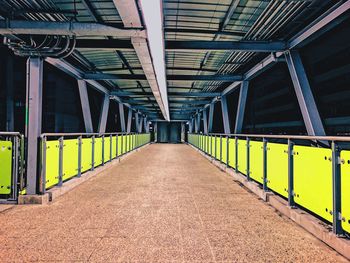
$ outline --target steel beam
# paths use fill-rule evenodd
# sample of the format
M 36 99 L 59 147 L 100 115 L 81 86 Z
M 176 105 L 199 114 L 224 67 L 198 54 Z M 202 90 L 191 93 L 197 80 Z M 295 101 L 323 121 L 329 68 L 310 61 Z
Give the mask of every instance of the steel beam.
M 84 122 L 85 130 L 86 133 L 93 133 L 93 128 L 91 114 L 89 101 L 87 89 L 87 85 L 85 81 L 83 80 L 78 80 L 78 85 L 82 110 Z
M 195 119 L 191 118 L 189 122 L 189 133 L 193 133 L 193 120 Z
M 285 55 L 288 67 L 293 84 L 297 97 L 299 105 L 301 111 L 308 135 L 313 136 L 324 136 L 325 132 L 322 121 L 317 108 L 307 76 L 300 56 L 298 51 L 287 51 Z
M 229 119 L 229 115 L 227 103 L 227 98 L 226 96 L 222 96 L 221 99 L 222 116 L 223 120 L 224 132 L 226 134 L 230 134 L 231 132 Z
M 202 97 L 200 98 L 215 97 L 219 96 L 222 94 L 219 92 L 168 92 L 168 96 L 175 97 Z M 138 96 L 142 97 L 149 96 L 153 96 L 153 93 L 147 92 L 138 92 L 118 91 L 112 91 L 111 94 L 112 95 L 121 97 Z
M 127 128 L 127 133 L 130 133 L 131 132 L 132 118 L 132 109 L 130 108 L 128 109 L 128 113 Z
M 271 52 L 284 51 L 287 46 L 285 42 L 281 41 L 166 41 L 165 46 L 167 51 L 187 51 L 191 52 L 206 51 L 232 51 L 255 52 Z
M 96 23 L 86 23 L 70 21 L 68 22 L 37 21 L 24 20 L 0 20 L 0 35 L 11 35 L 15 34 L 28 35 L 42 35 L 85 36 L 100 36 L 107 37 L 105 36 L 118 37 L 138 37 L 145 38 L 146 36 L 145 31 L 140 29 L 122 29 L 102 24 Z
M 125 117 L 124 114 L 124 105 L 122 103 L 118 103 L 119 107 L 119 113 L 121 125 L 121 131 L 124 132 L 126 131 Z
M 240 86 L 239 100 L 238 102 L 236 115 L 235 128 L 234 133 L 237 134 L 238 134 L 242 133 L 243 124 L 247 98 L 248 90 L 249 86 L 249 82 L 247 81 L 243 81 Z
M 135 115 L 136 130 L 137 133 L 140 133 L 139 128 L 139 113 L 137 112 L 136 111 L 134 115 Z
M 143 117 L 141 114 L 141 117 L 139 119 L 139 124 L 138 122 L 139 128 L 139 133 L 142 133 L 142 125 L 143 121 Z
M 205 108 L 203 111 L 203 126 L 204 134 L 208 134 L 208 120 L 207 111 Z
M 212 102 L 209 106 L 209 112 L 208 127 L 208 133 L 211 133 L 212 131 L 213 122 L 214 110 L 215 104 L 213 103 Z
M 39 172 L 38 165 L 38 143 L 40 138 L 42 127 L 42 96 L 43 90 L 42 86 L 43 76 L 43 60 L 40 58 L 28 58 L 27 63 L 27 69 L 26 76 L 27 80 L 26 87 L 26 118 L 25 127 L 27 143 L 27 165 L 26 169 L 27 173 L 27 186 L 26 190 L 28 195 L 33 195 L 38 193 L 38 176 Z
M 220 81 L 225 82 L 240 81 L 244 80 L 242 75 L 167 75 L 167 80 L 172 81 Z M 87 80 L 128 80 L 132 81 L 139 80 L 147 80 L 146 75 L 134 74 L 135 75 L 125 74 L 115 74 L 95 73 L 86 73 L 88 74 L 84 74 L 83 78 Z
M 101 109 L 99 121 L 99 125 L 98 130 L 100 134 L 105 133 L 107 120 L 108 118 L 109 107 L 110 99 L 108 95 L 105 95 L 104 98 L 103 103 L 101 107 Z
M 14 130 L 14 118 L 15 120 L 14 113 L 14 66 L 13 57 L 10 55 L 7 56 L 6 65 L 6 77 L 5 81 L 6 89 L 6 131 L 11 132 L 15 131 Z

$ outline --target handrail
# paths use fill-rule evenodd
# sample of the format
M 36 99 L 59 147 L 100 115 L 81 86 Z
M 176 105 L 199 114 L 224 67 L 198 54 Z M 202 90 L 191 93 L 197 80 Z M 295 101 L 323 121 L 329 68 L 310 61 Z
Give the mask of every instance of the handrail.
M 22 135 L 18 132 L 2 132 L 1 130 L 0 135 L 1 137 L 1 135 L 14 136 L 20 136 Z
M 215 133 L 210 133 L 206 134 L 202 133 L 190 133 L 188 134 L 200 135 L 204 135 L 209 136 L 214 135 L 218 136 L 239 137 L 262 138 L 280 139 L 293 140 L 309 140 L 328 141 L 339 141 L 350 142 L 350 136 L 318 136 L 298 135 L 274 135 L 254 134 L 235 134 Z
M 62 136 L 93 136 L 114 135 L 121 135 L 138 134 L 147 134 L 149 133 L 145 133 L 127 132 L 117 132 L 113 133 L 42 133 L 40 136 L 41 138 L 45 137 Z

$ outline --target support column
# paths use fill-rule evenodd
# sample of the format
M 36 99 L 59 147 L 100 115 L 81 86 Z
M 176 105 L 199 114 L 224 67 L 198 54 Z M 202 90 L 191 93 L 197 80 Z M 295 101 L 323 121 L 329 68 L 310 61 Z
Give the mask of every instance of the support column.
M 108 94 L 105 94 L 104 98 L 100 115 L 99 121 L 99 125 L 98 129 L 99 133 L 105 133 L 107 120 L 108 118 L 109 107 L 110 99 Z
M 6 131 L 13 132 L 14 130 L 14 87 L 13 83 L 14 79 L 14 66 L 13 57 L 10 55 L 7 56 L 6 67 Z
M 231 132 L 230 124 L 229 120 L 229 116 L 227 102 L 227 98 L 226 96 L 222 96 L 221 99 L 222 116 L 223 120 L 224 132 L 226 134 L 230 134 Z
M 125 117 L 124 114 L 124 107 L 122 103 L 119 103 L 119 111 L 121 126 L 121 131 L 124 132 L 126 131 Z
M 144 131 L 147 132 L 147 117 L 146 115 L 143 119 L 143 123 Z
M 308 135 L 313 136 L 324 136 L 325 132 L 321 118 L 319 114 L 306 73 L 300 56 L 298 52 L 294 50 L 292 51 L 287 51 L 285 54 L 286 60 L 298 101 L 299 105 L 301 111 Z
M 242 81 L 240 88 L 239 99 L 237 109 L 236 118 L 234 134 L 238 134 L 242 133 L 244 117 L 246 105 L 248 90 L 249 86 L 249 82 L 247 81 Z
M 189 133 L 193 133 L 193 119 L 192 117 L 188 123 L 189 123 Z
M 43 75 L 43 60 L 40 58 L 28 58 L 27 62 L 26 79 L 26 104 L 25 133 L 27 141 L 27 186 L 26 190 L 28 195 L 33 195 L 38 193 L 38 145 L 41 132 L 42 128 L 42 95 L 43 89 L 42 85 Z
M 130 133 L 131 131 L 132 117 L 132 110 L 130 107 L 128 113 L 127 128 L 127 133 Z
M 87 89 L 87 85 L 85 80 L 78 80 L 78 86 L 79 90 L 80 98 L 82 109 L 84 122 L 85 130 L 86 133 L 93 133 L 93 128 L 91 114 L 89 102 Z
M 208 133 L 211 133 L 212 132 L 213 120 L 214 110 L 215 104 L 213 103 L 211 103 L 209 107 L 209 112 L 208 127 Z
M 207 108 L 204 108 L 203 113 L 203 126 L 204 134 L 208 134 L 208 119 L 207 112 Z
M 135 112 L 135 116 L 136 130 L 137 133 L 140 133 L 139 120 L 139 113 L 137 112 Z

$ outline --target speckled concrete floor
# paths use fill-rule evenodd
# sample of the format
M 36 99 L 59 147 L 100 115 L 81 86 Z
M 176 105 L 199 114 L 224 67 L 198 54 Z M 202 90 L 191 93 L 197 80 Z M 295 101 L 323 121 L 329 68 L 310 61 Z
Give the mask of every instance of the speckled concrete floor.
M 270 207 L 232 181 L 230 177 L 219 170 L 189 146 L 157 144 L 149 146 L 138 153 L 132 155 L 120 164 L 109 169 L 48 205 L 15 207 L 0 214 L 0 262 L 51 261 L 139 262 L 346 262 L 342 257 L 289 220 L 280 216 Z

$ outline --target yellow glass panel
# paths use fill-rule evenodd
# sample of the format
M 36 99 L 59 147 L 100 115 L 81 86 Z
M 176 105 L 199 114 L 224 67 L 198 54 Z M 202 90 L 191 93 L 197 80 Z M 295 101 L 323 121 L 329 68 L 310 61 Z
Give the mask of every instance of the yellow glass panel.
M 260 183 L 263 183 L 263 142 L 259 141 L 251 141 L 249 142 L 250 148 L 249 156 L 250 158 L 250 178 Z
M 96 167 L 102 164 L 102 139 L 100 136 L 99 138 L 95 138 L 94 151 L 94 167 Z
M 350 233 L 350 151 L 341 151 L 341 158 L 343 162 L 341 166 L 341 211 L 342 217 L 346 220 L 342 221 L 342 225 L 343 229 L 349 233 Z
M 46 144 L 46 167 L 45 165 L 46 173 L 46 188 L 49 188 L 57 184 L 59 180 L 59 142 L 58 140 L 56 141 L 47 141 Z
M 287 198 L 288 196 L 288 144 L 271 143 L 267 143 L 267 184 L 268 188 Z
M 246 175 L 247 171 L 247 149 L 246 140 L 238 140 L 238 166 L 237 168 L 239 172 Z
M 235 147 L 235 139 L 233 138 L 229 138 L 229 166 L 235 168 L 235 154 L 236 156 Z
M 111 156 L 110 157 L 111 152 L 110 150 L 111 146 L 110 143 L 111 141 L 109 136 L 105 136 L 107 137 L 104 137 L 104 162 L 106 162 L 110 160 Z
M 222 137 L 222 157 L 221 161 L 225 163 L 227 163 L 227 139 L 226 137 Z
M 220 143 L 220 137 L 217 136 L 215 139 L 216 143 L 214 144 L 216 145 L 215 152 L 215 158 L 219 160 L 220 160 L 220 146 L 221 148 Z
M 113 135 L 112 138 L 112 159 L 116 158 L 116 154 L 118 153 L 116 153 L 117 149 L 116 150 L 117 144 L 117 139 L 115 135 Z
M 62 177 L 63 181 L 75 176 L 78 174 L 78 139 L 70 139 L 68 140 L 64 140 L 63 143 L 63 175 Z
M 92 168 L 92 138 L 85 138 L 83 139 L 82 140 L 82 166 L 81 171 L 84 172 Z
M 294 157 L 294 182 L 295 202 L 300 205 L 327 220 L 332 222 L 332 163 L 330 160 L 332 153 L 330 149 L 302 146 L 295 146 L 294 149 L 295 154 Z
M 10 141 L 0 141 L 0 194 L 10 194 L 11 192 L 12 172 L 12 149 L 13 151 L 12 142 Z

